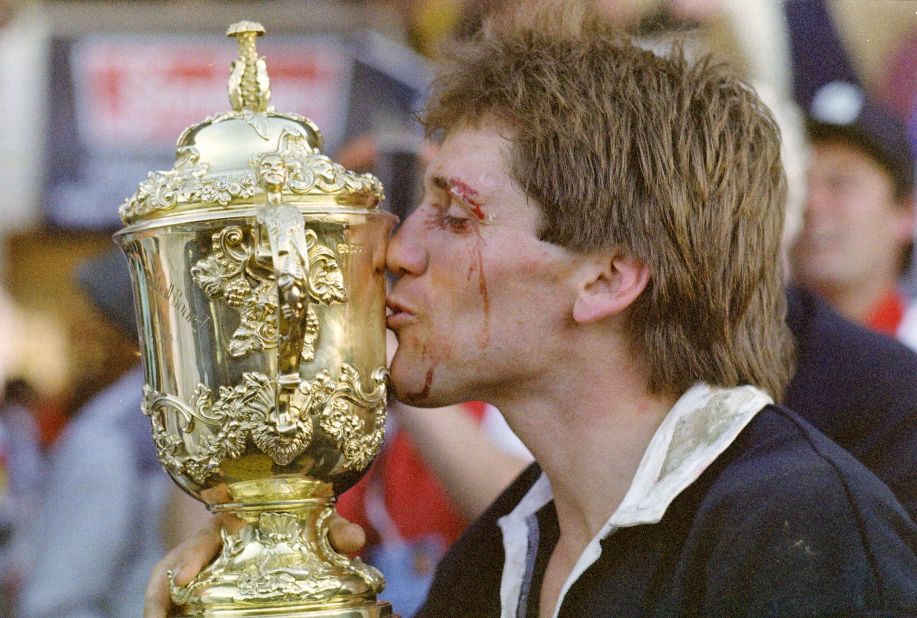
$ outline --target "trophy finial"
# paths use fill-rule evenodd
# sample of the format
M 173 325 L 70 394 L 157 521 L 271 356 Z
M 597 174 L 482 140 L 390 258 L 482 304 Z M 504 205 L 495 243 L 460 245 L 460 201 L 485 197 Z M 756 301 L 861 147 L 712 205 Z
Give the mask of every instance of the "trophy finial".
M 229 97 L 233 110 L 237 112 L 247 110 L 254 112 L 263 112 L 268 109 L 270 98 L 269 80 L 264 59 L 258 57 L 256 47 L 256 38 L 266 32 L 260 23 L 252 21 L 242 21 L 232 24 L 227 31 L 227 36 L 236 37 L 240 54 L 232 64 L 232 70 L 229 81 Z

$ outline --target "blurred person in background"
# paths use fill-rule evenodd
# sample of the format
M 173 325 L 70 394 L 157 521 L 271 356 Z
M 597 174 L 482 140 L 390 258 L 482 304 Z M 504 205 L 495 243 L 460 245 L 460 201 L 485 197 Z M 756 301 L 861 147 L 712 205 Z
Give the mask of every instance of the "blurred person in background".
M 40 508 L 33 511 L 33 521 L 28 533 L 34 555 L 29 564 L 16 615 L 25 618 L 94 618 L 135 617 L 142 614 L 143 593 L 149 571 L 165 548 L 160 525 L 163 507 L 171 482 L 158 463 L 147 418 L 140 411 L 144 375 L 138 365 L 89 401 L 72 419 L 50 452 L 49 475 Z M 115 249 L 83 265 L 78 276 L 80 285 L 101 312 L 121 328 L 126 336 L 136 337 L 130 281 L 126 261 L 120 251 Z
M 34 557 L 34 548 L 29 541 L 27 529 L 39 507 L 40 497 L 46 485 L 48 466 L 46 451 L 57 435 L 63 423 L 63 413 L 55 402 L 61 398 L 69 375 L 68 357 L 59 351 L 66 346 L 66 338 L 60 324 L 43 314 L 26 312 L 0 287 L 0 416 L 0 615 L 11 615 L 14 598 L 23 582 L 24 568 Z
M 902 126 L 854 85 L 844 82 L 832 82 L 821 89 L 813 99 L 810 110 L 809 135 L 812 145 L 804 225 L 792 252 L 793 277 L 797 284 L 821 296 L 847 318 L 898 339 L 917 350 L 917 306 L 911 304 L 899 288 L 899 281 L 910 263 L 914 240 L 915 220 L 913 181 L 915 160 Z
M 783 5 L 790 34 L 793 63 L 793 91 L 801 106 L 809 110 L 817 96 L 824 98 L 824 87 L 835 82 L 848 83 L 861 92 L 857 96 L 879 102 L 887 112 L 908 128 L 912 150 L 917 153 L 917 36 L 917 4 L 912 0 L 783 0 Z M 899 281 L 899 290 L 912 299 L 917 295 L 917 268 L 911 267 Z

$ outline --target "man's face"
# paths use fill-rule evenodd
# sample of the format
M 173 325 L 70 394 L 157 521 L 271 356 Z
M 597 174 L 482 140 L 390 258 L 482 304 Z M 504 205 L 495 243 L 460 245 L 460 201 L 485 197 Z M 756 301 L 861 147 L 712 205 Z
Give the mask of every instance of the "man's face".
M 394 390 L 401 400 L 415 405 L 438 406 L 470 399 L 499 399 L 511 388 L 525 388 L 529 380 L 546 379 L 558 358 L 554 347 L 569 318 L 572 298 L 564 277 L 575 260 L 568 250 L 539 240 L 536 233 L 540 210 L 511 178 L 505 166 L 509 143 L 495 126 L 453 130 L 429 165 L 424 176 L 424 199 L 417 209 L 405 220 L 389 244 L 386 266 L 398 278 L 389 296 L 389 327 L 397 333 L 399 346 L 391 367 Z
M 792 252 L 794 278 L 801 284 L 819 289 L 843 288 L 850 289 L 877 277 L 894 276 L 901 253 L 912 233 L 912 220 L 910 211 L 895 202 L 893 183 L 889 173 L 870 157 L 851 145 L 839 140 L 814 143 L 808 177 L 808 189 L 803 228 Z

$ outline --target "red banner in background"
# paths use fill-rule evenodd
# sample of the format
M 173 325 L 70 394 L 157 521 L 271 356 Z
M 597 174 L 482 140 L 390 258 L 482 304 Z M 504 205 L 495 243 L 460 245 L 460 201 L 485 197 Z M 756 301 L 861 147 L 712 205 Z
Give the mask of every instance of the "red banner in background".
M 169 151 L 184 128 L 215 114 L 230 110 L 227 93 L 230 64 L 236 57 L 234 46 L 221 38 L 138 35 L 93 35 L 76 41 L 71 52 L 71 68 L 74 84 L 76 122 L 80 138 L 88 148 L 99 151 L 134 153 L 152 150 Z M 265 57 L 271 82 L 272 103 L 278 111 L 302 114 L 315 122 L 323 132 L 327 145 L 335 146 L 343 135 L 353 63 L 351 56 L 335 38 L 325 37 L 280 41 L 259 42 L 259 54 Z

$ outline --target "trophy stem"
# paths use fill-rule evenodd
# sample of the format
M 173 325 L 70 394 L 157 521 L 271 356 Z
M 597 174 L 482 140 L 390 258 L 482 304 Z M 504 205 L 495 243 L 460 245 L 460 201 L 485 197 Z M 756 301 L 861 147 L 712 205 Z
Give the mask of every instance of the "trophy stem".
M 333 512 L 333 501 L 330 497 L 259 504 L 226 504 L 210 507 L 215 511 L 231 513 L 246 523 L 236 532 L 222 531 L 223 549 L 217 558 L 186 586 L 176 586 L 170 573 L 170 591 L 178 616 L 236 617 L 241 616 L 367 618 L 391 617 L 390 605 L 375 601 L 384 584 L 381 574 L 358 558 L 351 559 L 333 550 L 328 539 L 328 521 Z

